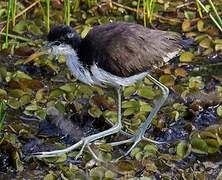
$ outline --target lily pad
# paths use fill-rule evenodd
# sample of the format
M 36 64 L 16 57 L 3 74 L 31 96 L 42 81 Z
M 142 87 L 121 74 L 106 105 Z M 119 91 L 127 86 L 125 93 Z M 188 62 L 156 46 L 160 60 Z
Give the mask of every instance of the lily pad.
M 153 99 L 155 95 L 155 93 L 153 92 L 154 91 L 149 88 L 150 87 L 145 86 L 147 87 L 143 87 L 139 89 L 138 94 L 139 96 L 149 99 Z
M 203 154 L 207 153 L 208 151 L 208 146 L 206 142 L 202 139 L 200 138 L 195 137 L 191 139 L 192 151 L 196 153 Z
M 173 86 L 175 82 L 174 78 L 170 75 L 162 75 L 159 79 L 160 82 L 168 87 Z
M 20 103 L 17 99 L 9 99 L 7 103 L 10 107 L 14 109 L 18 109 L 19 108 L 21 104 Z
M 95 107 L 91 108 L 88 112 L 92 117 L 97 118 L 98 118 L 102 115 L 102 111 L 96 106 L 93 106 Z
M 204 48 L 210 48 L 211 44 L 212 41 L 208 38 L 203 39 L 202 41 L 200 41 L 199 45 Z
M 197 24 L 198 31 L 200 32 L 204 32 L 206 29 L 204 28 L 204 24 L 203 20 L 199 20 Z
M 222 116 L 222 105 L 218 106 L 217 111 L 216 109 L 218 116 Z
M 191 62 L 194 58 L 195 57 L 193 53 L 191 52 L 183 52 L 180 57 L 180 62 Z
M 190 144 L 185 144 L 187 143 L 180 142 L 177 146 L 177 154 L 181 159 L 182 157 L 182 159 L 187 157 L 191 152 L 191 148 L 192 149 Z
M 213 139 L 204 139 L 208 146 L 208 153 L 216 153 L 219 149 L 219 144 L 217 140 Z
M 185 70 L 181 68 L 177 68 L 174 72 L 175 76 L 186 77 L 187 75 L 187 74 L 186 70 Z
M 136 91 L 138 89 L 134 86 L 130 86 L 123 89 L 125 90 L 123 92 L 125 97 L 133 95 Z
M 191 23 L 190 21 L 184 21 L 182 24 L 182 28 L 183 32 L 187 32 L 192 30 Z

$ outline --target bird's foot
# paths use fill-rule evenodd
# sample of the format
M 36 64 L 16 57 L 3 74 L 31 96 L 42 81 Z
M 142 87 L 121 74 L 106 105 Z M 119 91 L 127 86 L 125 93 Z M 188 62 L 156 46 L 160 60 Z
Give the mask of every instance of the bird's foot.
M 83 146 L 81 150 L 85 147 L 84 144 L 84 139 L 81 140 L 77 143 L 67 148 L 60 150 L 51 151 L 47 152 L 40 152 L 32 153 L 32 157 L 40 157 L 38 158 L 45 157 L 53 157 L 62 155 L 75 149 L 81 146 L 82 144 Z
M 161 142 L 150 139 L 146 137 L 143 136 L 145 135 L 140 136 L 136 135 L 133 135 L 132 137 L 126 140 L 123 140 L 118 142 L 106 143 L 112 146 L 116 146 L 128 143 L 133 143 L 133 144 L 127 152 L 123 155 L 114 161 L 116 162 L 129 154 L 141 140 L 144 140 L 158 145 L 168 143 L 166 142 Z
M 89 140 L 86 136 L 86 138 L 84 138 L 77 143 L 67 148 L 61 150 L 57 150 L 48 152 L 40 152 L 32 153 L 32 157 L 36 157 L 40 158 L 47 157 L 54 157 L 62 155 L 71 151 L 81 146 L 82 146 L 81 149 L 77 155 L 76 154 L 75 160 L 77 160 L 82 154 L 85 147 L 87 147 L 93 156 L 97 161 L 104 161 L 97 157 L 97 156 L 93 151 L 90 146 Z
M 34 153 L 33 152 L 32 157 L 53 157 L 62 155 L 71 151 L 78 148 L 78 147 L 82 146 L 81 150 L 75 158 L 76 159 L 78 159 L 82 154 L 85 147 L 88 147 L 89 150 L 92 154 L 95 159 L 99 161 L 103 161 L 102 160 L 98 158 L 92 150 L 90 146 L 90 144 L 96 140 L 107 136 L 118 132 L 121 130 L 121 125 L 116 125 L 111 128 L 107 130 L 90 136 L 82 138 L 80 141 L 73 145 L 67 148 L 61 150 L 57 150 L 49 152 L 40 152 Z

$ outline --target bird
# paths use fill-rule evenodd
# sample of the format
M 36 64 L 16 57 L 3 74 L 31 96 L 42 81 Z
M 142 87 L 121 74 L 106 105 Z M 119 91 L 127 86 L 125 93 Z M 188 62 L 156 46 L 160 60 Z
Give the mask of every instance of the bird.
M 64 55 L 66 58 L 66 63 L 72 75 L 82 82 L 91 86 L 98 86 L 105 88 L 114 87 L 117 92 L 117 122 L 109 129 L 83 138 L 78 142 L 65 149 L 46 152 L 39 152 L 33 153 L 33 156 L 38 157 L 49 157 L 62 155 L 75 149 L 82 146 L 80 151 L 76 158 L 80 157 L 85 147 L 87 147 L 96 159 L 99 160 L 90 147 L 90 144 L 101 138 L 121 132 L 122 132 L 121 111 L 122 88 L 133 84 L 139 80 L 146 77 L 161 89 L 162 94 L 155 106 L 144 123 L 134 135 L 126 133 L 124 134 L 128 135 L 129 139 L 117 142 L 109 143 L 113 146 L 131 142 L 133 144 L 125 154 L 125 155 L 129 154 L 136 145 L 142 140 L 158 143 L 158 142 L 144 136 L 145 131 L 149 126 L 153 118 L 157 113 L 168 97 L 169 91 L 167 87 L 151 76 L 151 71 L 156 68 L 160 67 L 165 64 L 174 57 L 178 55 L 183 48 L 183 39 L 178 35 L 174 33 L 166 31 L 150 29 L 138 24 L 126 22 L 113 22 L 96 26 L 89 31 L 87 35 L 83 39 L 71 26 L 59 25 L 53 27 L 48 34 L 46 44 L 43 49 L 49 54 L 60 55 Z M 37 55 L 29 57 L 25 62 L 25 64 L 33 60 Z M 42 55 L 43 50 L 41 50 L 38 54 Z

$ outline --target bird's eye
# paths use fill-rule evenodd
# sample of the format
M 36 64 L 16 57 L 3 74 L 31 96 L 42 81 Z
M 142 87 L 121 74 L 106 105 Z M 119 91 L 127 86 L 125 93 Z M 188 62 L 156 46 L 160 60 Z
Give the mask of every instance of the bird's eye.
M 58 46 L 62 43 L 61 42 L 57 41 L 56 41 L 52 44 Z

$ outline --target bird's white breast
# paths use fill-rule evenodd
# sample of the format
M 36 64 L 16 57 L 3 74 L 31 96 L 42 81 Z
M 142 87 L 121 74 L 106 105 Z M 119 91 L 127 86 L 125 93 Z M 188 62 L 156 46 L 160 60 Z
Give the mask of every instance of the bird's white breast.
M 149 73 L 145 72 L 128 77 L 120 77 L 112 74 L 102 69 L 95 64 L 89 67 L 90 69 L 85 68 L 83 65 L 76 52 L 71 46 L 67 45 L 64 48 L 64 44 L 63 46 L 54 48 L 52 51 L 53 54 L 61 54 L 65 55 L 66 59 L 66 63 L 70 70 L 72 75 L 76 77 L 79 80 L 87 84 L 92 85 L 97 85 L 105 87 L 108 86 L 116 86 L 114 87 L 123 86 L 127 86 L 131 85 L 136 82 L 136 81 L 145 77 L 145 76 Z

